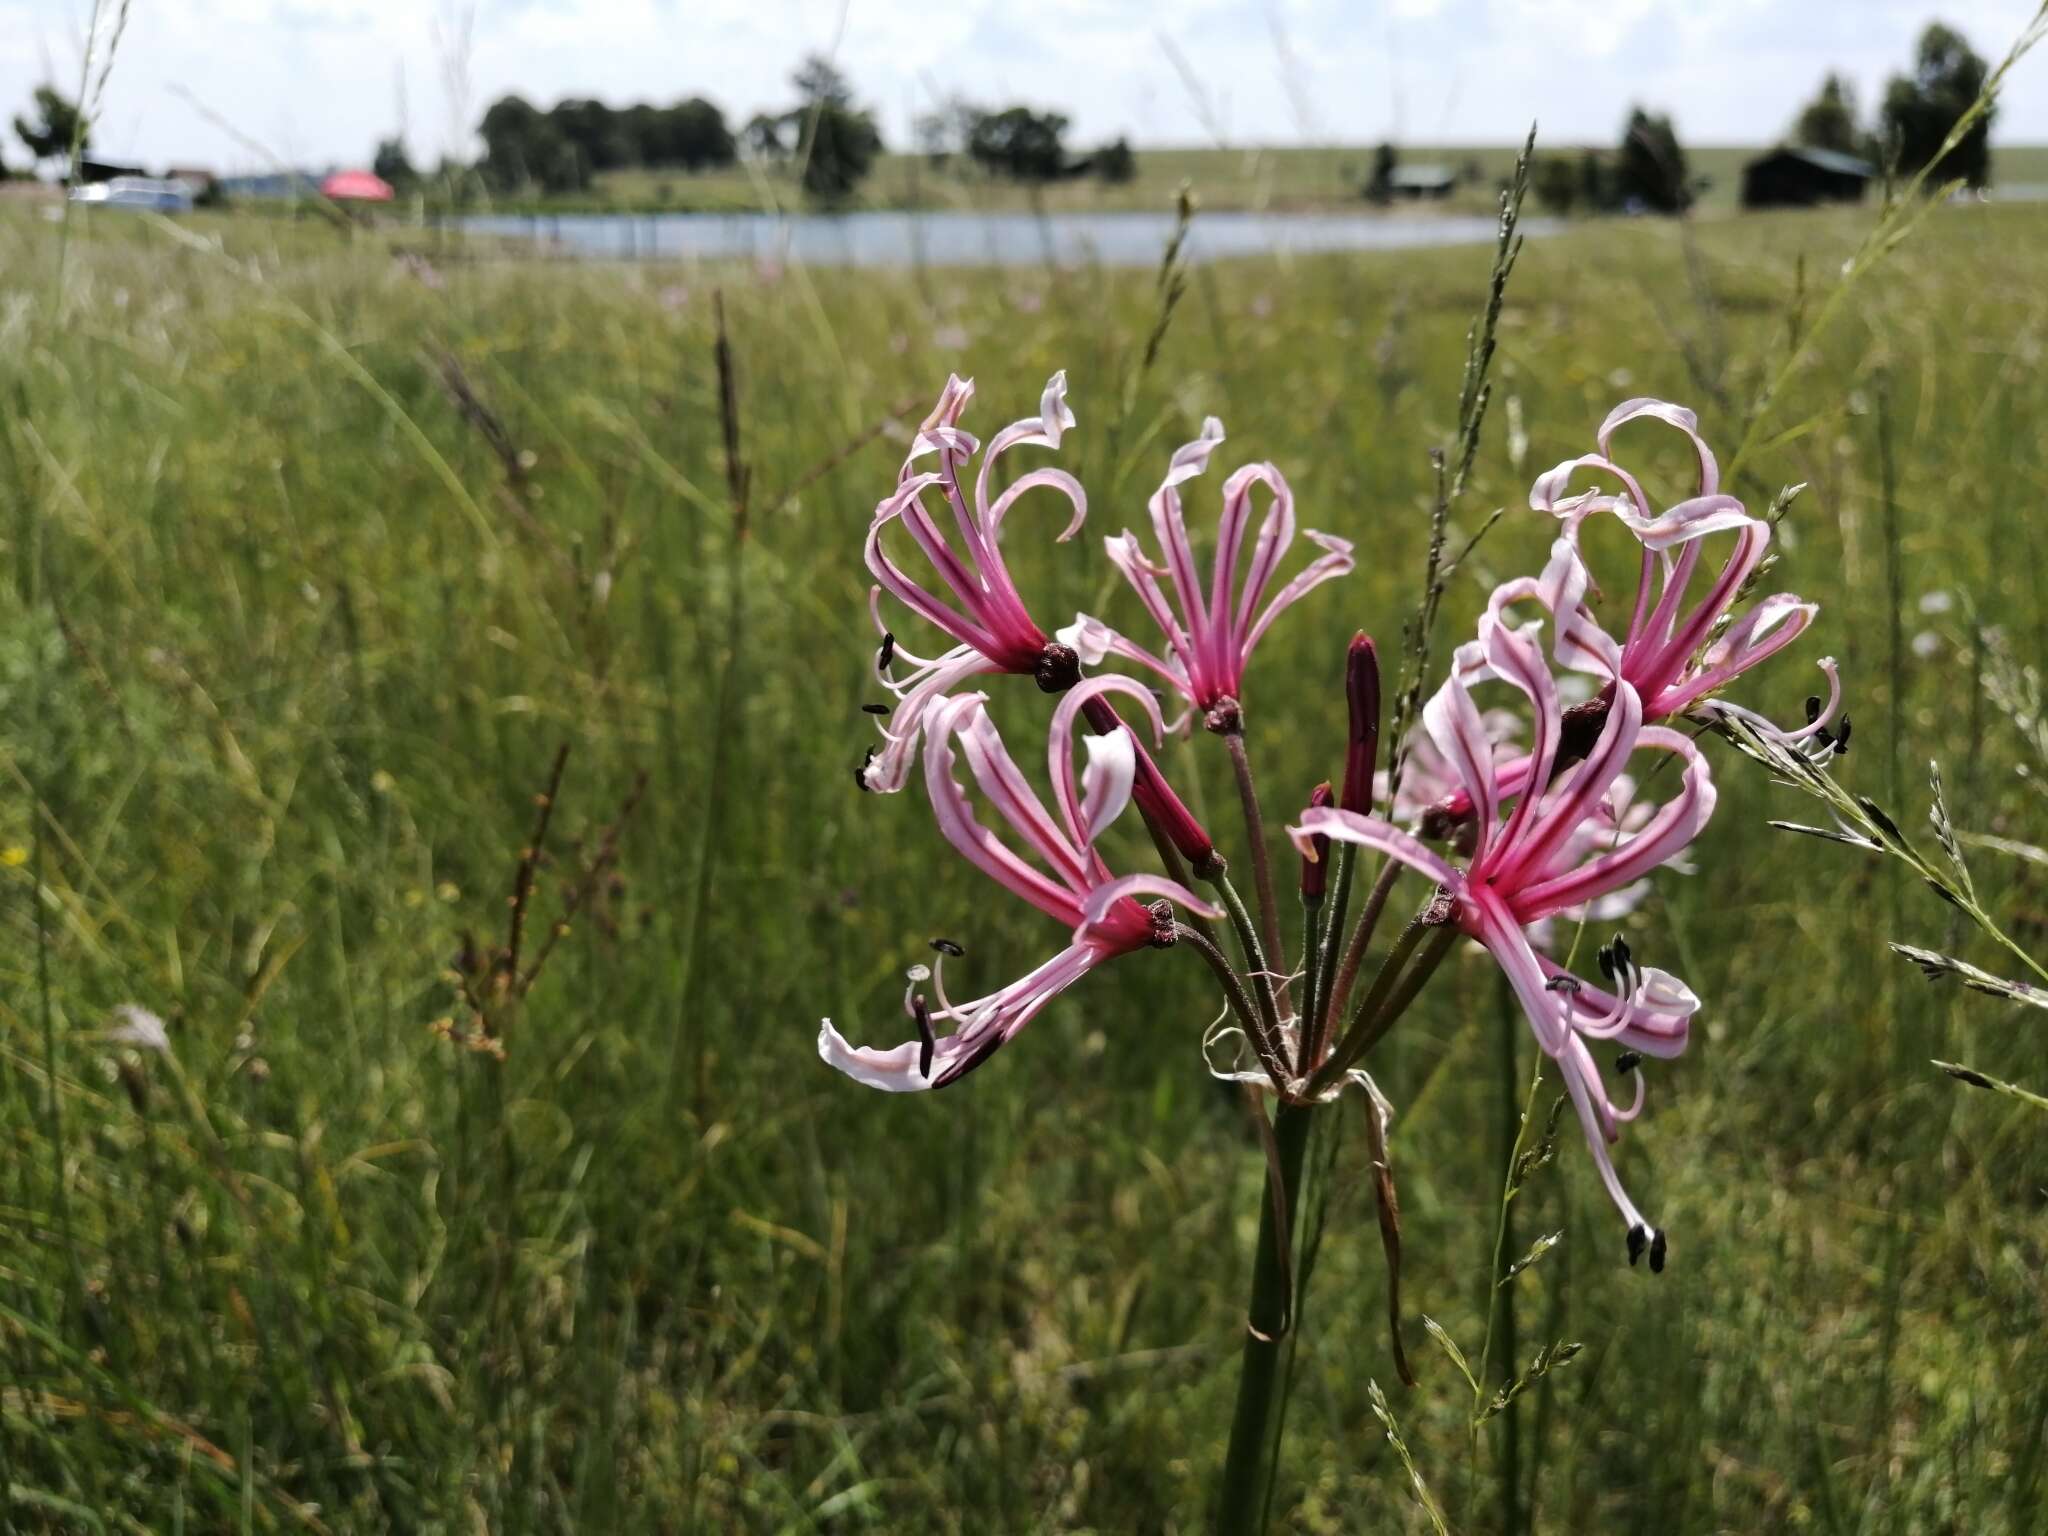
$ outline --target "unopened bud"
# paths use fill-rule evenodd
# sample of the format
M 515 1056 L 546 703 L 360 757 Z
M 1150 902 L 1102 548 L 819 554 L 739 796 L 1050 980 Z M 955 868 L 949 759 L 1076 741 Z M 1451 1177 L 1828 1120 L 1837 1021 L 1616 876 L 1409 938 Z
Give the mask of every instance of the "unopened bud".
M 1300 889 L 1304 901 L 1317 902 L 1323 900 L 1326 890 L 1330 843 L 1327 835 L 1317 834 L 1311 838 L 1312 853 L 1302 855 Z M 1311 808 L 1327 808 L 1333 804 L 1334 798 L 1331 785 L 1326 781 L 1317 786 L 1311 795 L 1309 803 Z
M 1350 644 L 1346 668 L 1346 693 L 1349 712 L 1349 732 L 1340 804 L 1344 810 L 1362 814 L 1371 813 L 1381 720 L 1381 679 L 1375 648 L 1370 638 L 1360 630 Z

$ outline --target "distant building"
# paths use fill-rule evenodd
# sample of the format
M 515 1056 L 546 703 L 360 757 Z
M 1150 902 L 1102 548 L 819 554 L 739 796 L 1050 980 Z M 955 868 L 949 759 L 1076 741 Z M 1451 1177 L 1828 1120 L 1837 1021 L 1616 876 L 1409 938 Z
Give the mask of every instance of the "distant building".
M 82 156 L 78 162 L 77 181 L 86 184 L 108 183 L 118 177 L 147 177 L 146 168 L 138 164 L 119 162 L 95 156 Z
M 214 173 L 208 169 L 197 167 L 181 167 L 173 166 L 166 171 L 165 179 L 181 182 L 190 188 L 195 198 L 203 197 L 213 190 L 216 180 Z
M 1781 146 L 1749 162 L 1744 169 L 1741 200 L 1744 208 L 1809 207 L 1830 203 L 1860 201 L 1876 172 L 1870 162 L 1836 151 L 1798 146 Z
M 1437 199 L 1449 196 L 1457 184 L 1457 172 L 1449 166 L 1433 164 L 1399 164 L 1394 167 L 1386 181 L 1386 192 L 1389 197 L 1410 200 Z

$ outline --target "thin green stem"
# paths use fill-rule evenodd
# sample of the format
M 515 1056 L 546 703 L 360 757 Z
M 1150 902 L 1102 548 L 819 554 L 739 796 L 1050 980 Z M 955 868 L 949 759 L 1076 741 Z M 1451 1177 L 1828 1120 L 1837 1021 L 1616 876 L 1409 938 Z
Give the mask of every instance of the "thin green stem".
M 1224 739 L 1232 762 L 1247 838 L 1251 852 L 1260 924 L 1260 937 L 1270 964 L 1277 971 L 1285 963 L 1280 938 L 1279 910 L 1256 785 L 1241 731 L 1224 732 Z M 1276 987 L 1276 999 L 1282 1018 L 1288 1015 L 1286 983 L 1282 982 Z
M 1205 876 L 1218 892 L 1236 933 L 1257 1002 L 1260 1021 L 1272 1050 L 1278 1052 L 1278 1016 L 1275 999 L 1272 973 L 1249 911 L 1223 868 L 1217 867 Z
M 1331 979 L 1335 973 L 1348 910 L 1357 854 L 1356 845 L 1343 843 L 1334 845 L 1330 893 L 1326 903 L 1327 915 L 1318 944 L 1320 956 L 1318 970 L 1322 980 L 1316 1009 L 1310 1015 L 1304 1027 L 1303 1059 L 1305 1071 L 1319 1061 L 1329 1032 L 1328 992 Z
M 1343 1017 L 1357 975 L 1402 866 L 1393 858 L 1385 858 L 1345 952 L 1342 964 L 1332 984 L 1330 994 L 1330 1017 Z
M 1320 1018 L 1321 950 L 1319 922 L 1326 900 L 1321 893 L 1311 896 L 1305 893 L 1301 897 L 1303 917 L 1303 981 L 1301 1066 L 1304 1071 L 1311 1070 L 1320 1049 L 1317 1026 Z
M 1275 1154 L 1268 1165 L 1236 1405 L 1223 1473 L 1216 1528 L 1220 1536 L 1249 1536 L 1262 1530 L 1278 1447 L 1277 1434 L 1288 1336 L 1292 1327 L 1289 1262 L 1305 1152 L 1315 1105 L 1281 1103 L 1274 1121 Z
M 1497 1225 L 1489 1283 L 1496 1283 L 1506 1261 L 1510 1206 L 1518 1191 L 1514 1172 L 1521 1159 L 1533 1116 L 1536 1097 L 1542 1081 L 1542 1058 L 1539 1054 L 1521 1114 L 1520 1125 L 1511 1147 L 1503 1175 L 1502 1196 Z M 1474 1415 L 1475 1421 L 1487 1378 L 1494 1343 L 1494 1314 L 1489 1310 L 1488 1324 L 1475 1379 Z
M 1455 926 L 1424 924 L 1419 913 L 1403 930 L 1388 953 L 1336 1049 L 1312 1077 L 1306 1092 L 1311 1097 L 1327 1090 L 1391 1028 L 1431 976 L 1457 934 Z M 1412 967 L 1408 963 L 1420 946 L 1423 952 Z
M 1287 1070 L 1284 1060 L 1268 1055 L 1269 1045 L 1242 980 L 1221 950 L 1207 933 L 1185 922 L 1177 922 L 1176 938 L 1194 950 L 1206 963 L 1225 994 L 1226 1000 L 1269 1075 L 1277 1083 L 1283 1080 Z

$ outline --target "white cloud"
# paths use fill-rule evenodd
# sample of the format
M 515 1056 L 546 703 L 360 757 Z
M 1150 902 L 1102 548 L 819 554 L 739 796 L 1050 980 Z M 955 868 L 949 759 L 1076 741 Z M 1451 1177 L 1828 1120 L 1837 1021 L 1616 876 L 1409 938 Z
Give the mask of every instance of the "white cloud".
M 1066 110 L 1082 140 L 1128 133 L 1140 142 L 1203 142 L 1203 120 L 1160 40 L 1162 10 L 1148 0 L 956 0 L 951 6 L 883 0 L 657 0 L 481 0 L 467 53 L 449 46 L 466 0 L 136 0 L 103 103 L 96 141 L 111 154 L 249 168 L 265 159 L 211 117 L 297 164 L 360 162 L 403 118 L 414 155 L 429 160 L 461 142 L 486 103 L 510 89 L 543 103 L 574 93 L 620 102 L 707 93 L 736 119 L 788 100 L 787 76 L 803 52 L 836 46 L 837 58 L 901 144 L 911 117 L 941 95 L 1033 101 Z M 1550 143 L 1610 140 L 1632 100 L 1671 110 L 1685 136 L 1700 142 L 1762 142 L 1777 136 L 1826 70 L 1845 69 L 1872 104 L 1928 19 L 1926 0 L 1714 0 L 1373 0 L 1186 0 L 1171 10 L 1172 40 L 1236 142 L 1286 142 L 1312 134 L 1350 141 L 1495 142 L 1518 137 L 1533 117 Z M 90 0 L 0 0 L 0 122 L 48 75 L 74 83 Z M 2048 141 L 2048 49 L 2014 74 L 1997 133 L 2005 142 Z M 2035 0 L 1948 0 L 1941 12 L 1995 59 L 2033 13 Z

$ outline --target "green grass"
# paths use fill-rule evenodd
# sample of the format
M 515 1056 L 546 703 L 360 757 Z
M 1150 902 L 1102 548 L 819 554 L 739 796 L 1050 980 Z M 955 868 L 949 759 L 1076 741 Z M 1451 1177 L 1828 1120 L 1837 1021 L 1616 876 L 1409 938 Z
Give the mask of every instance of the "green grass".
M 1184 181 L 1211 210 L 1366 211 L 1361 191 L 1371 173 L 1371 145 L 1228 149 L 1147 148 L 1137 154 L 1138 177 L 1114 187 L 1088 177 L 1034 189 L 989 179 L 973 169 L 934 168 L 918 155 L 884 154 L 851 203 L 858 208 L 1114 211 L 1170 209 Z M 547 198 L 531 205 L 549 210 L 730 211 L 801 205 L 804 197 L 785 173 L 744 166 L 695 174 L 634 170 L 605 173 L 586 193 Z M 1511 170 L 1517 146 L 1413 146 L 1403 154 L 1406 162 L 1446 164 L 1461 172 L 1460 187 L 1446 201 L 1395 212 L 1491 212 L 1498 187 Z M 1705 213 L 1732 212 L 1738 204 L 1742 166 L 1759 152 L 1755 147 L 1693 146 L 1687 150 L 1691 171 L 1710 180 L 1700 202 Z M 2048 183 L 2048 146 L 2002 146 L 1995 152 L 1994 173 L 2000 184 Z M 1582 146 L 1543 144 L 1541 150 L 1577 158 Z
M 1213 1009 L 1193 958 L 1144 954 L 1097 974 L 958 1090 L 906 1102 L 836 1078 L 813 1055 L 821 1014 L 863 1039 L 898 1039 L 901 974 L 937 932 L 969 944 L 956 986 L 1007 979 L 1061 940 L 944 849 L 919 794 L 856 795 L 869 647 L 858 540 L 900 457 L 901 429 L 785 495 L 894 409 L 918 417 L 951 367 L 977 374 L 979 429 L 1032 409 L 1046 374 L 1067 367 L 1080 424 L 1060 459 L 1091 488 L 1090 536 L 1062 547 L 1027 509 L 1010 526 L 1014 568 L 1041 617 L 1122 604 L 1093 541 L 1139 518 L 1168 451 L 1215 411 L 1239 456 L 1280 464 L 1309 524 L 1358 539 L 1362 568 L 1273 631 L 1253 673 L 1249 741 L 1276 809 L 1338 766 L 1343 645 L 1358 625 L 1393 643 L 1422 561 L 1432 448 L 1447 439 L 1485 252 L 1250 262 L 1199 270 L 1155 367 L 1122 402 L 1153 311 L 1149 273 L 716 273 L 438 258 L 432 287 L 374 242 L 242 221 L 79 224 L 63 265 L 53 226 L 0 217 L 0 1121 L 0 1448 L 14 1526 L 46 1530 L 1199 1531 L 1227 1428 L 1262 1159 L 1241 1110 L 1204 1075 L 1197 1043 Z M 2048 1518 L 2042 1119 L 1924 1065 L 1940 1056 L 2038 1090 L 2048 1083 L 2035 1016 L 1923 979 L 1881 948 L 1894 935 L 2001 964 L 1883 864 L 1765 827 L 1809 809 L 1717 749 L 1722 809 L 1697 857 L 1628 928 L 1638 956 L 1686 975 L 1708 1008 L 1620 1152 L 1634 1189 L 1673 1233 L 1667 1274 L 1637 1272 L 1573 1133 L 1516 1209 L 1518 1242 L 1566 1234 L 1518 1287 L 1518 1362 L 1551 1338 L 1587 1345 L 1467 1451 L 1465 1388 L 1420 1328 L 1426 1312 L 1477 1357 L 1507 1114 L 1497 976 L 1474 954 L 1447 969 L 1373 1062 L 1395 1104 L 1413 1392 L 1395 1384 L 1363 1137 L 1344 1144 L 1279 1483 L 1287 1531 L 1425 1530 L 1371 1406 L 1375 1379 L 1456 1530 L 1496 1530 L 1508 1434 L 1535 1530 L 2037 1532 Z M 1742 689 L 1749 702 L 1795 714 L 1823 651 L 1842 657 L 1859 733 L 1843 773 L 1918 827 L 1931 755 L 1967 829 L 2040 841 L 2039 765 L 1975 693 L 1960 613 L 1922 615 L 1923 591 L 1963 592 L 2026 658 L 2048 655 L 2048 293 L 2038 279 L 2048 211 L 1941 209 L 1816 342 L 1773 413 L 1745 497 L 1805 480 L 1774 575 L 1824 606 L 1811 640 Z M 1847 215 L 1597 228 L 1530 244 L 1512 290 L 1470 508 L 1508 507 L 1630 393 L 1692 401 L 1723 446 L 1863 225 Z M 503 1030 L 503 1063 L 443 1040 L 464 932 L 493 943 L 554 751 L 571 748 L 535 909 L 542 924 L 640 771 L 651 783 L 608 880 Z M 722 283 L 736 353 L 754 517 L 736 547 L 720 450 L 710 297 Z M 1893 422 L 1907 631 L 1936 637 L 1891 672 L 1875 408 L 1882 390 Z M 1549 520 L 1512 511 L 1450 594 L 1446 636 L 1467 628 L 1489 582 L 1540 560 Z M 1979 890 L 2029 943 L 2048 925 L 2039 869 L 1980 852 Z M 532 462 L 515 479 L 440 382 L 445 348 Z M 1205 737 L 1164 759 L 1222 828 L 1230 775 Z M 102 1034 L 127 1000 L 170 1019 L 174 1060 L 133 1057 Z M 1043 726 L 1045 701 L 1006 687 L 994 706 L 1018 739 Z

